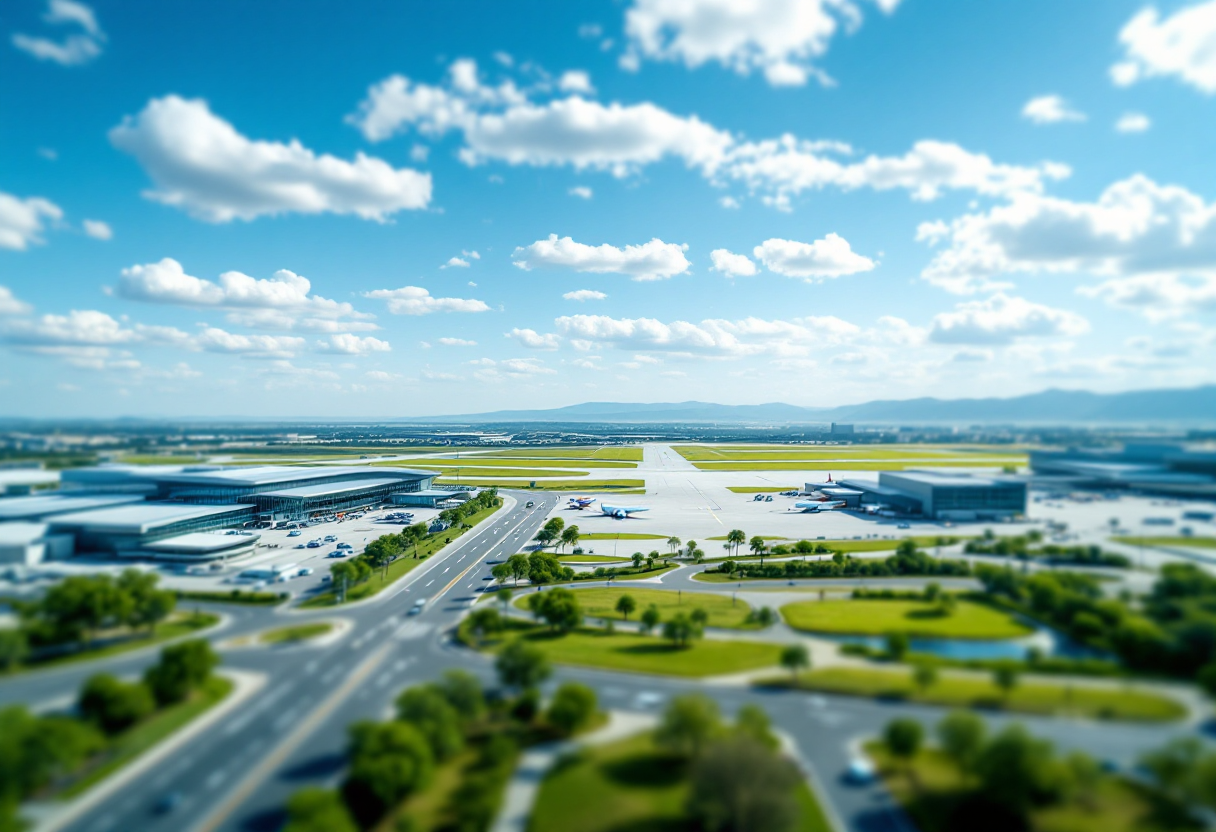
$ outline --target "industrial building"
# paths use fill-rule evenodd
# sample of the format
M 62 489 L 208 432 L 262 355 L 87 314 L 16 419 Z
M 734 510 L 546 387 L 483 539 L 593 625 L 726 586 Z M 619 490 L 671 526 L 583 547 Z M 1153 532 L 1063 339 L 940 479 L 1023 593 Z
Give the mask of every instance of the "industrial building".
M 1011 477 L 982 476 L 933 470 L 906 470 L 897 472 L 880 472 L 878 481 L 855 479 L 842 480 L 840 484 L 844 492 L 860 492 L 860 503 L 880 511 L 888 511 L 894 514 L 919 515 L 936 519 L 962 521 L 1006 518 L 1025 514 L 1027 503 L 1027 486 L 1024 481 Z
M 392 495 L 391 502 L 396 505 L 438 508 L 443 508 L 465 502 L 472 492 L 464 490 L 456 490 L 426 489 L 421 491 L 411 492 L 403 492 Z
M 1129 443 L 1120 448 L 1073 448 L 1065 450 L 1030 451 L 1030 465 L 1037 485 L 1070 489 L 1125 490 L 1181 497 L 1208 499 L 1216 498 L 1216 451 L 1190 449 L 1183 445 L 1170 443 Z
M 430 492 L 435 472 L 388 467 L 292 466 L 155 466 L 107 465 L 62 471 L 60 492 L 0 499 L 0 561 L 30 564 L 75 553 L 196 561 L 234 558 L 252 551 L 259 536 L 250 532 L 236 532 L 244 527 L 337 514 L 357 508 L 384 504 L 408 494 L 437 494 L 452 500 L 452 491 Z

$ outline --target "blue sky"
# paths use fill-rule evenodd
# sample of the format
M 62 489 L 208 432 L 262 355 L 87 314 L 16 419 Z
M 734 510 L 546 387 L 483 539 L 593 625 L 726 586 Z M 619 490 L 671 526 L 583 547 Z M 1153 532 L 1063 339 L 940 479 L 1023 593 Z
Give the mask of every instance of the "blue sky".
M 1216 381 L 1216 3 L 968 3 L 919 0 L 507 3 L 93 2 L 16 0 L 0 21 L 0 109 L 0 413 L 35 416 L 262 416 L 370 418 L 564 405 L 587 400 L 782 402 L 826 406 L 886 397 L 1008 395 L 1057 387 L 1115 391 Z

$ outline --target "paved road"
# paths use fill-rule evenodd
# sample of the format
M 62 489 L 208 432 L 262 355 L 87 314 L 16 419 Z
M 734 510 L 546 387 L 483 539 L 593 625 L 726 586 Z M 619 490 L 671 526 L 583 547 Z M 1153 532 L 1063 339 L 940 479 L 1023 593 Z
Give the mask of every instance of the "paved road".
M 456 547 L 435 556 L 372 602 L 307 614 L 255 609 L 234 610 L 222 636 L 238 635 L 283 622 L 338 615 L 352 623 L 345 637 L 328 645 L 226 650 L 224 665 L 267 674 L 268 682 L 255 697 L 214 729 L 185 743 L 164 766 L 137 777 L 68 829 L 77 832 L 273 831 L 282 824 L 282 807 L 292 791 L 309 784 L 334 785 L 341 779 L 348 725 L 359 719 L 384 719 L 402 687 L 435 678 L 448 668 L 466 668 L 492 681 L 490 660 L 450 643 L 450 630 L 490 581 L 490 566 L 522 548 L 548 515 L 544 507 L 523 508 L 527 499 L 553 501 L 553 496 L 508 495 L 508 506 Z M 548 687 L 573 679 L 594 686 L 607 708 L 641 708 L 639 694 L 658 694 L 662 701 L 692 690 L 710 695 L 728 715 L 747 702 L 759 703 L 795 741 L 804 760 L 818 776 L 834 809 L 849 830 L 902 832 L 911 826 L 889 803 L 881 786 L 851 787 L 841 780 L 857 738 L 875 734 L 894 716 L 910 715 L 932 723 L 943 714 L 940 709 L 857 699 L 704 684 L 695 681 L 562 667 Z M 1099 757 L 1129 763 L 1141 752 L 1184 730 L 1067 720 L 1025 719 L 1020 720 L 1064 748 L 1082 748 Z M 69 697 L 85 676 L 100 670 L 132 675 L 156 659 L 154 651 L 0 682 L 0 701 L 47 701 Z M 687 581 L 688 569 L 667 575 L 658 585 L 699 591 L 734 588 Z M 180 793 L 182 801 L 174 812 L 158 815 L 153 808 L 168 793 Z M 407 615 L 417 599 L 429 600 L 421 615 Z

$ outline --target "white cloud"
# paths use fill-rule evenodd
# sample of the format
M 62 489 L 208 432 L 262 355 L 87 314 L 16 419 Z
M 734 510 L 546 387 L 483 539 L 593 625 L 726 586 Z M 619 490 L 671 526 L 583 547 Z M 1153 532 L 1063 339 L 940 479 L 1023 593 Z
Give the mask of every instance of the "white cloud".
M 285 311 L 274 309 L 259 309 L 247 311 L 231 311 L 226 316 L 226 320 L 232 324 L 252 329 L 288 331 L 294 330 L 317 333 L 337 333 L 358 331 L 362 332 L 378 330 L 380 327 L 371 321 L 334 318 L 302 317 L 298 311 L 294 313 L 289 309 Z M 353 313 L 357 316 L 364 317 L 361 313 Z
M 429 147 L 419 143 L 415 143 L 410 150 L 410 160 L 419 163 L 425 163 L 429 156 Z
M 1101 299 L 1111 304 L 1141 311 L 1151 318 L 1158 320 L 1188 313 L 1216 311 L 1216 273 L 1203 275 L 1153 274 L 1111 279 L 1094 286 L 1084 286 L 1077 288 L 1080 294 Z
M 111 143 L 135 157 L 158 188 L 144 193 L 148 198 L 186 210 L 192 215 L 214 223 L 289 212 L 354 214 L 362 218 L 383 221 L 397 211 L 425 208 L 431 199 L 431 176 L 408 168 L 395 169 L 382 160 L 358 152 L 352 162 L 324 154 L 319 156 L 294 139 L 289 143 L 252 140 L 237 132 L 231 124 L 213 114 L 205 101 L 185 99 L 172 95 L 150 100 L 142 112 L 109 131 Z
M 1080 202 L 1025 193 L 987 212 L 965 215 L 950 224 L 950 247 L 937 254 L 922 274 L 926 280 L 951 291 L 966 293 L 1009 285 L 996 282 L 997 277 L 1019 273 L 1086 273 L 1113 278 L 1147 276 L 1216 275 L 1216 205 L 1180 186 L 1160 185 L 1140 174 L 1109 186 L 1095 202 Z
M 548 375 L 557 374 L 555 369 L 545 366 L 539 359 L 527 358 L 515 358 L 498 360 L 483 358 L 467 362 L 478 369 L 474 371 L 473 376 L 480 381 L 493 383 L 505 381 L 510 379 L 519 380 L 542 375 Z
M 568 194 L 585 200 L 589 200 L 593 198 L 593 191 L 590 187 L 582 186 L 577 186 L 569 189 Z
M 82 224 L 86 235 L 92 238 L 105 241 L 112 239 L 113 235 L 111 227 L 104 221 L 85 219 Z
M 835 233 L 829 233 L 826 237 L 809 244 L 776 238 L 767 240 L 753 249 L 753 254 L 768 269 L 778 274 L 805 279 L 809 281 L 849 275 L 872 270 L 876 264 L 871 259 L 853 252 L 848 242 Z
M 93 10 L 88 6 L 75 0 L 49 0 L 48 10 L 43 17 L 45 22 L 52 25 L 74 25 L 83 29 L 85 34 L 72 34 L 60 41 L 18 33 L 12 36 L 13 45 L 40 60 L 48 60 L 64 66 L 74 66 L 87 63 L 102 54 L 101 44 L 106 38 L 97 21 Z
M 396 74 L 371 87 L 367 98 L 348 119 L 371 141 L 381 141 L 410 128 L 433 138 L 455 130 L 464 137 L 460 157 L 469 166 L 495 160 L 513 165 L 556 166 L 608 171 L 622 177 L 665 159 L 677 159 L 715 184 L 742 183 L 771 206 L 788 210 L 792 198 L 804 192 L 831 186 L 849 190 L 865 187 L 881 190 L 908 189 L 916 199 L 931 200 L 948 190 L 967 190 L 998 197 L 1021 191 L 1040 191 L 1045 181 L 1069 176 L 1068 166 L 1049 162 L 1028 166 L 1000 164 L 949 142 L 922 140 L 901 157 L 871 156 L 856 162 L 840 159 L 853 153 L 848 145 L 834 141 L 806 141 L 791 135 L 765 141 L 744 141 L 693 116 L 682 117 L 649 102 L 627 105 L 605 104 L 577 95 L 536 103 L 512 85 L 481 86 L 474 73 L 458 85 L 450 72 L 448 86 L 421 84 Z
M 366 371 L 365 376 L 373 381 L 384 382 L 389 382 L 403 378 L 398 374 L 380 370 Z
M 330 335 L 328 342 L 317 342 L 317 349 L 324 352 L 330 352 L 348 355 L 361 356 L 376 352 L 391 352 L 391 345 L 386 341 L 372 337 L 361 337 L 348 333 Z
M 570 70 L 563 73 L 558 80 L 558 89 L 565 93 L 594 94 L 595 90 L 591 83 L 588 73 L 581 70 Z
M 721 273 L 728 277 L 753 276 L 758 272 L 754 262 L 745 255 L 733 253 L 726 249 L 716 249 L 711 252 L 712 269 Z
M 955 311 L 938 314 L 933 320 L 929 338 L 934 342 L 946 344 L 1007 344 L 1023 337 L 1072 336 L 1089 332 L 1089 324 L 1085 319 L 1069 311 L 1034 303 L 1018 297 L 1011 297 L 998 292 L 987 300 L 964 302 L 956 305 Z
M 59 221 L 63 216 L 63 211 L 51 201 L 40 197 L 31 197 L 22 199 L 11 194 L 0 192 L 0 248 L 24 250 L 31 244 L 40 244 L 44 242 L 40 235 L 44 229 L 44 220 Z
M 728 209 L 737 209 L 741 207 L 740 202 L 734 198 L 729 196 L 724 196 L 719 199 L 718 202 L 721 207 Z
M 466 347 L 477 346 L 477 341 L 469 340 L 453 337 L 442 337 L 438 339 L 438 343 L 445 346 Z
M 541 267 L 565 268 L 588 273 L 612 273 L 628 275 L 637 281 L 661 280 L 686 272 L 691 265 L 684 255 L 688 247 L 684 244 L 665 243 L 656 237 L 644 245 L 629 245 L 619 248 L 606 244 L 594 246 L 574 242 L 571 237 L 559 238 L 552 233 L 547 240 L 537 241 L 526 247 L 517 247 L 513 255 L 514 264 L 525 270 Z
M 4 326 L 4 339 L 11 343 L 26 344 L 110 346 L 139 340 L 138 334 L 107 314 L 94 310 L 73 310 L 66 316 L 50 314 L 44 315 L 35 320 L 14 320 Z
M 1033 98 L 1026 103 L 1021 112 L 1022 117 L 1036 124 L 1042 125 L 1064 122 L 1080 122 L 1086 120 L 1086 115 L 1070 107 L 1066 101 L 1060 96 L 1052 94 Z
M 961 363 L 979 363 L 993 361 L 994 355 L 991 350 L 975 348 L 965 348 L 957 351 L 951 356 L 951 361 Z
M 1151 121 L 1148 116 L 1141 113 L 1131 112 L 1123 114 L 1116 123 L 1115 128 L 1117 132 L 1124 133 L 1139 133 L 1148 131 L 1151 126 Z
M 288 358 L 303 349 L 306 343 L 304 338 L 292 336 L 275 336 L 258 334 L 250 335 L 230 333 L 215 327 L 206 327 L 196 339 L 197 348 L 210 352 L 240 355 L 251 358 Z
M 239 309 L 293 311 L 320 318 L 367 317 L 356 312 L 351 304 L 332 300 L 310 294 L 311 284 L 308 279 L 285 269 L 278 270 L 268 279 L 257 279 L 236 271 L 225 272 L 214 282 L 188 275 L 180 263 L 172 258 L 165 258 L 158 262 L 132 266 L 123 270 L 117 289 L 119 295 L 127 299 L 192 307 L 215 307 Z
M 831 316 L 796 319 L 790 321 L 749 318 L 738 320 L 708 319 L 696 324 L 685 321 L 663 322 L 652 318 L 618 319 L 607 316 L 576 315 L 556 318 L 555 326 L 562 335 L 588 344 L 605 344 L 632 351 L 659 351 L 690 356 L 726 358 L 766 354 L 778 356 L 805 355 L 814 347 L 821 347 L 829 343 L 843 343 L 861 334 L 860 327 Z
M 27 314 L 32 311 L 32 307 L 28 304 L 17 299 L 8 287 L 0 285 L 0 315 L 22 315 Z
M 605 300 L 608 296 L 604 293 L 599 291 L 587 289 L 581 289 L 568 292 L 562 295 L 563 299 L 581 302 L 592 300 Z
M 1173 76 L 1207 94 L 1216 94 L 1216 0 L 1209 0 L 1180 8 L 1164 19 L 1156 9 L 1151 7 L 1143 8 L 1121 30 L 1119 40 L 1125 51 L 1124 59 L 1110 68 L 1112 80 L 1119 86 L 1127 86 L 1151 77 Z
M 560 339 L 556 334 L 551 333 L 541 334 L 531 329 L 514 328 L 509 332 L 505 333 L 505 337 L 512 338 L 525 348 L 543 350 L 555 350 L 559 347 Z
M 456 256 L 452 256 L 445 264 L 440 267 L 442 269 L 453 267 L 462 268 L 467 268 L 471 265 L 468 261 Z
M 469 258 L 473 260 L 479 260 L 481 257 L 479 253 L 475 250 L 462 250 L 462 256 Z
M 745 3 L 728 0 L 704 0 L 695 3 L 684 0 L 637 0 L 626 13 L 625 30 L 630 40 L 627 62 L 636 65 L 639 55 L 653 60 L 678 61 L 693 69 L 711 61 L 743 75 L 760 70 L 772 86 L 803 85 L 811 75 L 830 85 L 830 79 L 811 64 L 824 54 L 842 23 L 851 31 L 861 24 L 861 7 L 848 0 L 754 0 Z M 892 12 L 900 0 L 881 0 L 876 4 L 885 12 Z
M 490 307 L 482 301 L 474 299 L 446 298 L 433 297 L 424 287 L 407 286 L 398 289 L 390 290 L 377 290 L 363 293 L 363 297 L 387 301 L 389 310 L 392 314 L 415 315 L 422 315 L 434 312 L 480 312 L 489 311 Z

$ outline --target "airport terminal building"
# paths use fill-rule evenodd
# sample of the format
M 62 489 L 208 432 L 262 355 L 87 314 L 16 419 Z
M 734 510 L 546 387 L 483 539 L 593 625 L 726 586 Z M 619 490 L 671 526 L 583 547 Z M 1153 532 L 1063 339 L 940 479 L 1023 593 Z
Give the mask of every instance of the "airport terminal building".
M 252 551 L 258 537 L 245 527 L 339 514 L 358 508 L 389 503 L 401 495 L 430 492 L 435 472 L 390 467 L 322 466 L 155 466 L 107 465 L 62 471 L 60 491 L 30 496 L 0 498 L 0 526 L 20 522 L 22 529 L 9 529 L 8 544 L 0 549 L 0 563 L 37 563 L 53 551 L 58 558 L 66 552 L 194 561 L 236 557 Z
M 1120 448 L 1072 448 L 1064 450 L 1038 450 L 1030 452 L 1030 465 L 1037 484 L 1067 488 L 1113 491 L 1127 490 L 1171 496 L 1207 499 L 1216 498 L 1216 451 L 1189 449 L 1181 444 L 1165 443 L 1129 443 Z
M 1027 506 L 1027 483 L 1014 477 L 984 476 L 937 470 L 880 471 L 877 483 L 871 480 L 847 479 L 840 483 L 845 489 L 861 493 L 860 503 L 879 510 L 902 515 L 919 515 L 935 519 L 961 521 L 1007 518 L 1025 514 Z

